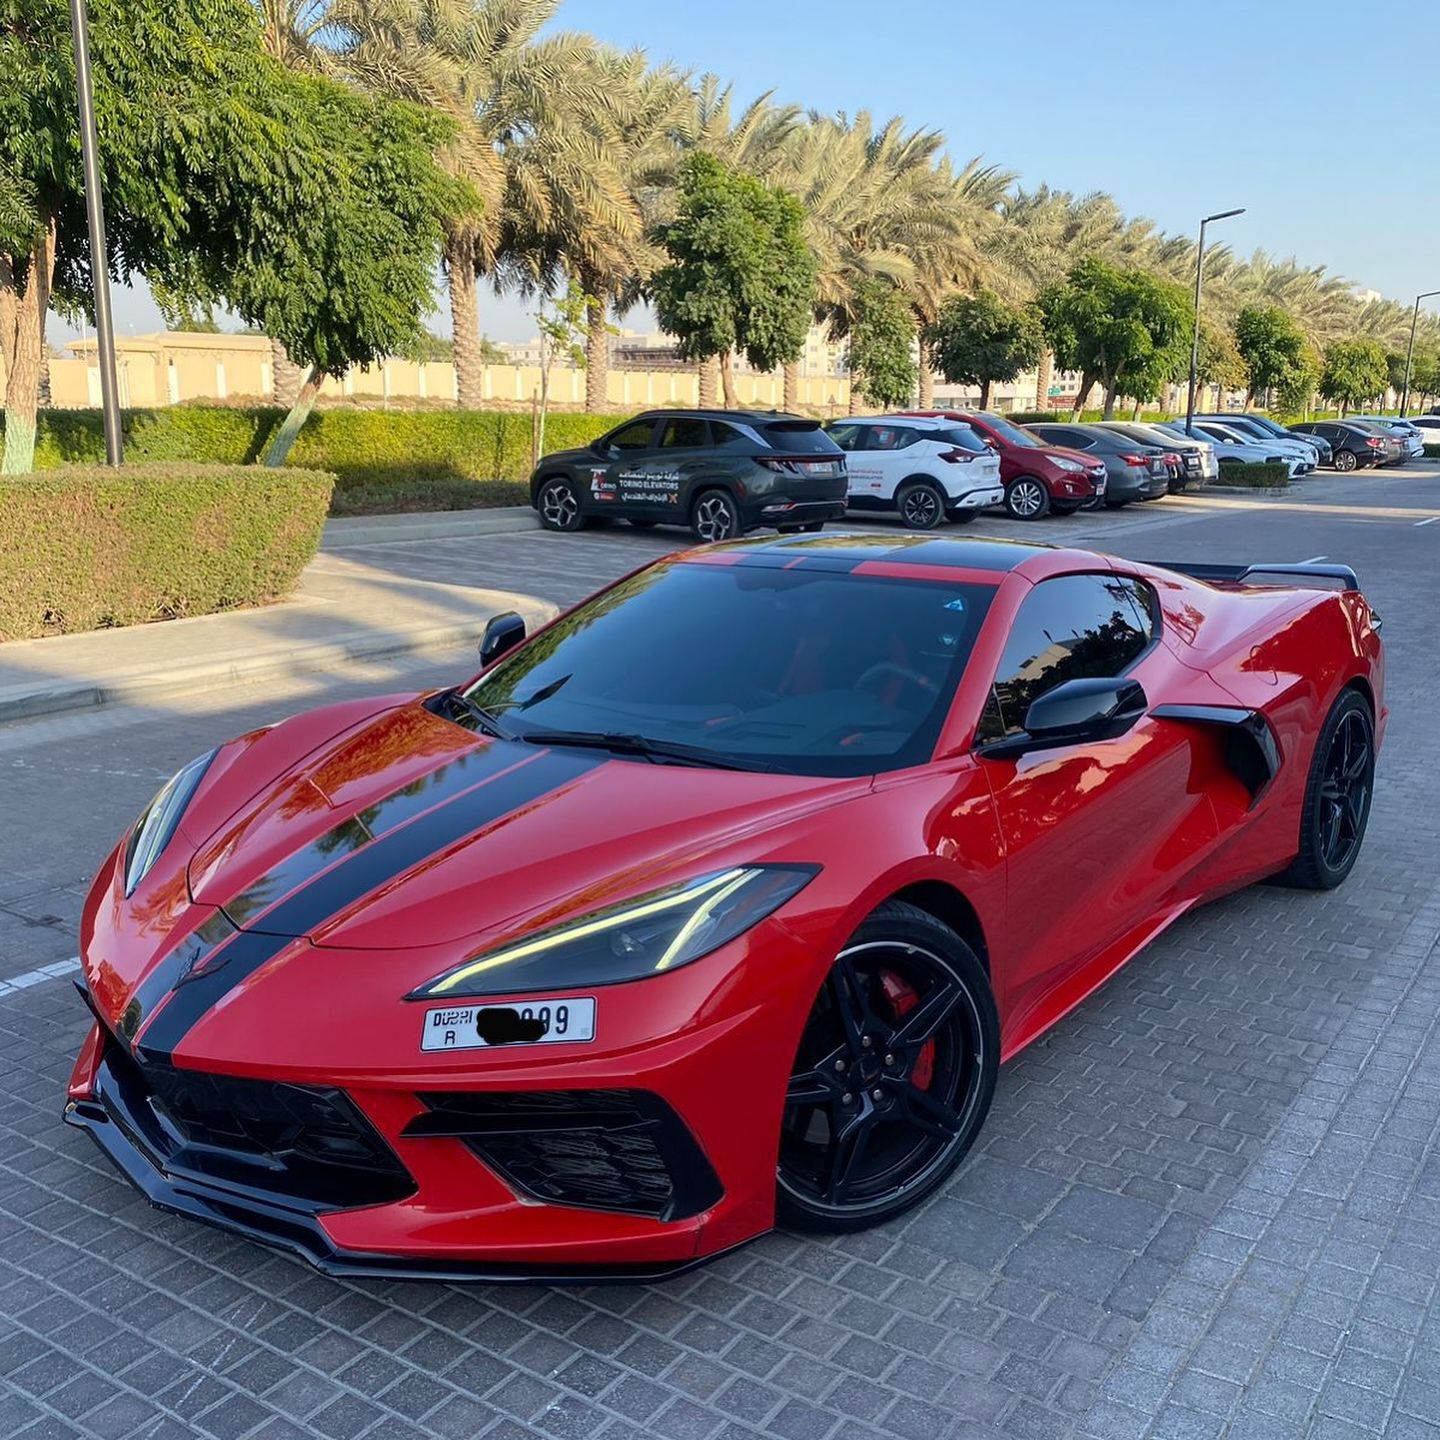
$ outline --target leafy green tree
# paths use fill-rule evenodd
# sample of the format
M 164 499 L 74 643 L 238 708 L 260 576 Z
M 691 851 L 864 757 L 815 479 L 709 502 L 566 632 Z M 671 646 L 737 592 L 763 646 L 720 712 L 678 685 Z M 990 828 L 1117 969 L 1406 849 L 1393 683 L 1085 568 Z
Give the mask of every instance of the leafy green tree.
M 936 321 L 922 332 L 922 343 L 935 369 L 951 384 L 979 385 L 981 409 L 989 408 L 992 384 L 1009 382 L 1038 363 L 1046 342 L 1041 320 L 1034 308 L 1011 305 L 986 288 L 973 297 L 953 296 L 942 303 Z
M 1112 418 L 1119 393 L 1148 398 L 1188 366 L 1192 326 L 1190 299 L 1181 286 L 1136 269 L 1121 269 L 1096 256 L 1076 262 L 1064 280 L 1046 287 L 1038 300 L 1052 348 L 1061 367 L 1082 372 L 1082 383 L 1073 408 L 1078 413 L 1096 382 L 1104 386 L 1106 418 Z
M 1307 341 L 1302 348 L 1300 362 L 1276 389 L 1276 397 L 1281 413 L 1287 416 L 1308 416 L 1322 373 L 1323 361 L 1318 351 Z
M 1248 382 L 1248 372 L 1234 336 L 1229 330 L 1202 319 L 1199 353 L 1198 378 L 1202 384 L 1219 386 L 1222 391 L 1244 389 Z
M 852 410 L 855 395 L 878 407 L 894 407 L 909 401 L 917 384 L 918 368 L 910 350 L 915 335 L 910 310 L 903 296 L 894 286 L 875 277 L 858 280 L 851 293 L 852 317 L 849 329 L 849 362 L 852 390 Z
M 814 307 L 816 264 L 805 239 L 803 210 L 796 198 L 726 165 L 710 153 L 696 151 L 681 163 L 678 207 L 673 219 L 654 228 L 653 238 L 670 258 L 651 278 L 649 287 L 661 326 L 678 337 L 680 353 L 693 361 L 721 357 L 727 404 L 735 404 L 728 360 L 739 350 L 755 368 L 766 372 L 800 358 Z
M 589 298 L 572 279 L 562 295 L 542 298 L 536 317 L 541 344 L 541 385 L 533 437 L 534 453 L 531 463 L 536 463 L 545 452 L 545 434 L 548 411 L 549 375 L 556 356 L 567 359 L 572 366 L 583 369 L 587 362 L 585 343 L 588 325 Z
M 113 272 L 122 280 L 139 271 L 175 303 L 205 314 L 219 304 L 276 337 L 311 371 L 310 404 L 320 376 L 419 343 L 438 255 L 438 213 L 457 196 L 431 156 L 451 132 L 442 117 L 368 98 L 336 83 L 292 74 L 263 51 L 257 13 L 246 0 L 91 0 L 95 100 Z M 8 375 L 4 472 L 22 474 L 31 468 L 47 305 L 88 308 L 92 291 L 68 14 L 64 0 L 0 0 L 0 319 L 0 346 Z
M 1326 349 L 1319 384 L 1320 394 L 1339 405 L 1343 415 L 1352 407 L 1379 396 L 1389 385 L 1389 372 L 1383 347 L 1374 340 L 1336 341 Z
M 1422 405 L 1433 400 L 1440 392 L 1440 341 L 1416 345 L 1412 365 L 1410 387 L 1410 395 L 1412 404 L 1417 402 Z
M 1278 306 L 1245 305 L 1240 311 L 1235 324 L 1235 342 L 1245 366 L 1246 408 L 1250 407 L 1257 395 L 1286 386 L 1302 363 L 1306 341 L 1303 333 L 1286 311 Z

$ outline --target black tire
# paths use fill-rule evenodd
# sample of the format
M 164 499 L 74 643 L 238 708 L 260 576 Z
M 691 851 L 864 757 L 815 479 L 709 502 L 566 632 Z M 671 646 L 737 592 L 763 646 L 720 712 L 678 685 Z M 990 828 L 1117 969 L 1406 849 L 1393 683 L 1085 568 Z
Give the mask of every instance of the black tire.
M 926 531 L 937 529 L 945 519 L 945 494 L 934 482 L 922 477 L 913 477 L 901 483 L 896 492 L 896 507 L 902 523 L 908 530 Z
M 535 505 L 543 528 L 561 533 L 572 533 L 583 528 L 587 522 L 580 510 L 579 496 L 572 480 L 563 476 L 552 476 L 542 482 L 537 492 Z
M 1067 516 L 1076 513 L 1081 507 L 1081 502 L 1074 503 L 1052 503 L 1050 514 L 1057 516 Z
M 822 520 L 818 521 L 807 522 L 799 527 L 800 533 L 819 533 L 823 531 L 826 522 Z
M 691 530 L 702 543 L 713 543 L 736 538 L 741 534 L 741 520 L 738 507 L 730 493 L 722 489 L 713 488 L 696 495 L 691 508 Z
M 988 1114 L 998 1074 L 1000 1027 L 994 999 L 982 963 L 958 935 L 931 915 L 907 903 L 890 900 L 862 924 L 835 961 L 817 996 L 799 1045 L 785 1106 L 777 1171 L 777 1214 L 781 1224 L 810 1233 L 847 1233 L 881 1223 L 910 1210 L 944 1182 L 971 1148 Z
M 1020 476 L 1006 486 L 1004 502 L 1007 510 L 1013 518 L 1026 521 L 1039 520 L 1049 513 L 1051 505 L 1048 489 L 1041 480 L 1032 476 Z
M 1357 460 L 1355 455 L 1352 451 L 1342 449 L 1336 453 L 1334 461 L 1334 468 L 1343 473 L 1353 472 L 1357 467 Z
M 1296 858 L 1278 879 L 1299 889 L 1330 890 L 1343 882 L 1353 868 L 1362 847 L 1373 795 L 1375 761 L 1374 718 L 1366 698 L 1352 687 L 1343 692 L 1332 707 L 1317 741 L 1307 781 Z

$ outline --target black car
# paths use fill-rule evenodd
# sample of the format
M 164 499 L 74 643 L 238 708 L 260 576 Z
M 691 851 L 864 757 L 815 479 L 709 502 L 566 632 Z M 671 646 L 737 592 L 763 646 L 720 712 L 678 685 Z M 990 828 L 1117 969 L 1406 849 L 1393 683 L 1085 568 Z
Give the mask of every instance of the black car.
M 1379 467 L 1386 462 L 1388 448 L 1385 439 L 1373 430 L 1356 422 L 1336 421 L 1301 422 L 1289 428 L 1304 437 L 1313 434 L 1327 441 L 1332 449 L 1332 466 L 1345 473 L 1369 466 Z
M 1159 498 L 1169 493 L 1169 467 L 1165 459 L 1167 451 L 1153 445 L 1143 445 L 1128 436 L 1098 424 L 1045 422 L 1025 427 L 1048 443 L 1088 452 L 1104 461 L 1107 471 L 1106 506 L 1117 508 L 1133 501 Z
M 639 528 L 661 523 L 688 526 L 702 542 L 721 541 L 758 527 L 814 531 L 845 514 L 848 484 L 845 456 L 817 421 L 774 411 L 665 411 L 641 414 L 582 448 L 543 456 L 530 481 L 531 502 L 546 529 L 573 532 L 600 518 L 622 518 Z

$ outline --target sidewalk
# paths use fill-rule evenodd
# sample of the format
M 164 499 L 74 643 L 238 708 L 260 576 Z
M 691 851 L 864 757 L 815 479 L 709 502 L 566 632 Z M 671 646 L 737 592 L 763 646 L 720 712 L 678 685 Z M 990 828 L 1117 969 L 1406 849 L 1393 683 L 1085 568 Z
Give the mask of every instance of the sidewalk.
M 119 702 L 134 702 L 246 681 L 301 674 L 351 661 L 442 649 L 476 641 L 493 613 L 517 609 L 532 629 L 555 615 L 557 606 L 526 595 L 409 579 L 365 563 L 361 555 L 331 553 L 333 526 L 340 526 L 340 545 L 376 542 L 354 540 L 360 524 L 329 522 L 324 550 L 306 570 L 295 598 L 272 606 L 174 621 L 0 644 L 0 722 Z M 444 520 L 443 516 L 376 517 L 394 539 L 421 539 L 400 522 Z M 452 528 L 478 516 L 448 517 L 449 533 L 497 533 Z M 374 531 L 377 520 L 360 521 Z

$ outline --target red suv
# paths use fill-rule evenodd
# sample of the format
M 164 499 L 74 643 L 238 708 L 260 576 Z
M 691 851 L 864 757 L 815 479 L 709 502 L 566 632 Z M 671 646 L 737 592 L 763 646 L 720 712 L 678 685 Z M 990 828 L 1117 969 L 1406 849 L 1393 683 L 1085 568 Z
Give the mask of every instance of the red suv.
M 1049 513 L 1061 515 L 1101 503 L 1106 489 L 1106 466 L 1085 452 L 1049 444 L 1003 417 L 989 412 L 946 411 L 907 411 L 969 424 L 1000 457 L 1005 507 L 1013 517 L 1024 520 L 1038 519 Z

